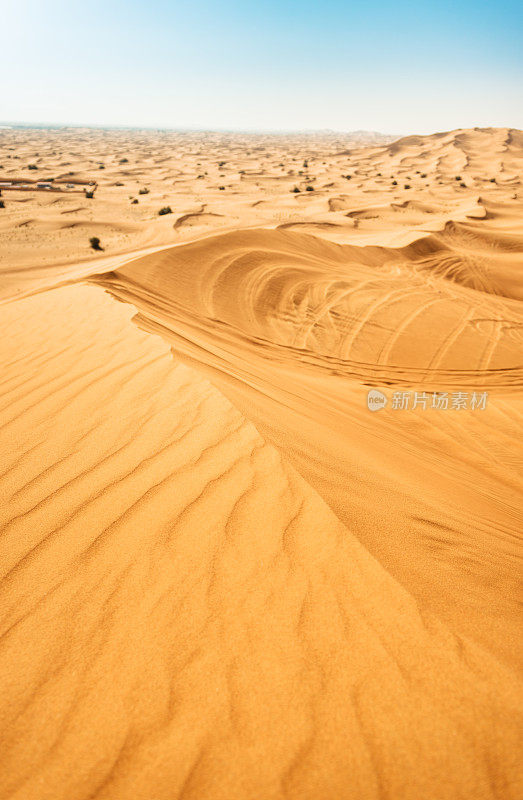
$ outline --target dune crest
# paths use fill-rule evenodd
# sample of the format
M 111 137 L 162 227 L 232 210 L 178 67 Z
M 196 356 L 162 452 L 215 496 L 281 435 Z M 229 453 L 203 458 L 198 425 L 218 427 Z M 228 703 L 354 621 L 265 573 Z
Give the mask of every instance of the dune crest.
M 22 301 L 5 312 L 23 358 L 2 372 L 10 387 L 40 356 L 34 340 L 46 344 L 45 382 L 30 378 L 22 404 L 12 404 L 1 435 L 18 444 L 2 480 L 10 502 L 5 509 L 2 543 L 2 673 L 11 677 L 1 706 L 4 723 L 2 797 L 114 797 L 156 797 L 295 796 L 342 795 L 349 783 L 360 797 L 381 797 L 383 787 L 404 797 L 456 797 L 456 792 L 490 798 L 509 788 L 514 778 L 509 768 L 490 775 L 482 754 L 485 748 L 507 753 L 516 735 L 516 687 L 508 670 L 419 610 L 415 602 L 368 554 L 303 480 L 230 404 L 191 370 L 173 363 L 161 341 L 129 327 L 129 310 L 115 306 L 95 289 L 78 287 Z M 104 397 L 103 415 L 91 402 Z M 116 375 L 125 389 L 114 397 Z M 32 662 L 23 668 L 30 640 Z M 502 688 L 493 698 L 490 681 Z

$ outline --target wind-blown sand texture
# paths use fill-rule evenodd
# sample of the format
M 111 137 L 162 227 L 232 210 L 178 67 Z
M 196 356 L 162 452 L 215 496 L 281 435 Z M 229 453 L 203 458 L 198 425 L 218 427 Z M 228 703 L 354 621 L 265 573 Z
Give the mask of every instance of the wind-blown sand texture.
M 96 178 L 96 197 L 4 191 L 0 220 L 0 408 L 0 675 L 0 797 L 15 800 L 441 800 L 521 797 L 522 665 L 520 596 L 522 363 L 523 319 L 521 170 L 523 133 L 505 129 L 474 129 L 370 144 L 332 135 L 274 136 L 61 130 L 1 130 L 0 179 L 23 175 L 35 163 L 44 177 Z M 489 392 L 486 409 L 392 409 L 392 394 L 402 392 Z M 372 414 L 365 399 L 371 386 L 388 394 L 388 407 Z M 105 248 L 97 255 L 88 244 L 96 234 Z

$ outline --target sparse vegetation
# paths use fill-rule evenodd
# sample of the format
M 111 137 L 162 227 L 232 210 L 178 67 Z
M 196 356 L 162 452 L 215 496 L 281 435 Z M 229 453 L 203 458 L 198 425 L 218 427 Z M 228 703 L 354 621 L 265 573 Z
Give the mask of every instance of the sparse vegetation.
M 2 200 L 0 200 L 0 209 L 6 208 L 5 207 L 5 202 Z
M 93 199 L 94 197 L 94 190 L 85 190 L 85 197 L 88 199 Z
M 37 170 L 38 168 L 39 167 L 35 164 L 29 164 L 28 167 L 29 170 Z
M 404 186 L 404 190 L 405 189 L 407 190 L 411 188 L 410 184 L 405 184 Z
M 308 161 L 306 160 L 304 160 L 303 165 L 304 168 L 308 168 Z
M 490 181 L 492 183 L 496 183 L 496 179 L 495 178 L 491 178 Z
M 466 188 L 466 184 L 463 182 L 461 182 L 460 185 L 460 187 L 465 188 Z
M 159 217 L 160 216 L 170 214 L 172 213 L 172 210 L 170 206 L 164 206 L 166 207 L 162 207 L 158 212 Z
M 99 237 L 94 236 L 89 239 L 89 241 L 90 245 L 93 250 L 98 251 L 102 250 L 102 249 Z
M 291 191 L 293 193 L 300 193 L 301 191 L 298 187 L 294 187 Z
M 462 180 L 462 177 L 460 176 L 455 176 L 455 180 L 458 182 Z
M 123 158 L 119 160 L 119 164 L 129 163 L 128 162 L 129 160 L 127 158 Z
M 105 169 L 105 165 L 101 164 L 99 165 L 99 169 Z
M 421 178 L 427 178 L 427 174 L 426 173 L 422 173 L 421 176 Z
M 310 192 L 314 191 L 314 187 L 310 185 L 309 184 L 306 188 L 306 191 Z
M 225 190 L 225 186 L 221 186 L 217 187 L 222 191 Z
M 131 201 L 131 204 L 138 204 L 139 202 L 137 198 L 136 198 Z
M 398 185 L 398 181 L 397 180 L 393 180 L 392 183 L 393 186 L 397 186 Z
M 225 161 L 222 161 L 218 162 L 218 167 L 223 167 L 226 163 Z
M 140 189 L 139 190 L 138 194 L 141 195 L 145 195 L 149 193 L 149 189 L 145 187 Z

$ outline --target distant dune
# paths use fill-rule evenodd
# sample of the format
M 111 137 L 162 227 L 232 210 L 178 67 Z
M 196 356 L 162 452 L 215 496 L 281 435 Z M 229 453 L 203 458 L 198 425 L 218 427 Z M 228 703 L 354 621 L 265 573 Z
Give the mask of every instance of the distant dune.
M 472 129 L 361 145 L 357 132 L 343 140 L 330 137 L 178 134 L 119 131 L 0 131 L 2 177 L 20 175 L 34 162 L 43 174 L 97 175 L 96 197 L 4 191 L 0 215 L 1 385 L 0 622 L 0 797 L 12 800 L 381 800 L 516 800 L 522 795 L 521 738 L 523 712 L 520 585 L 523 296 L 522 132 L 508 129 Z M 367 396 L 373 388 L 386 398 L 385 408 L 373 414 Z M 91 250 L 88 238 L 98 235 L 103 250 Z

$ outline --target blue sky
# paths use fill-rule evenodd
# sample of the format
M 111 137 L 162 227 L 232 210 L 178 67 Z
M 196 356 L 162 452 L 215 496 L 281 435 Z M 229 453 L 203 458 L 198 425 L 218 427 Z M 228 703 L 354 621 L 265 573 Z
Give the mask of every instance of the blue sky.
M 373 3 L 296 0 L 270 2 L 132 0 L 1 0 L 3 75 L 0 90 L 0 120 L 102 125 L 248 130 L 367 129 L 393 133 L 423 133 L 477 125 L 523 127 L 523 5 L 515 2 L 487 3 L 482 0 L 432 3 L 379 0 Z

